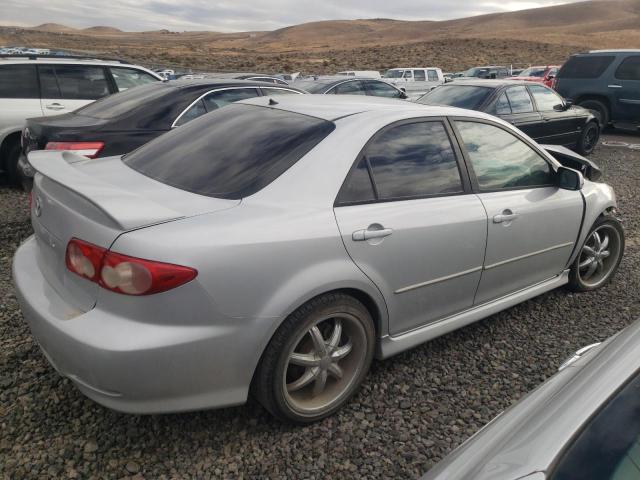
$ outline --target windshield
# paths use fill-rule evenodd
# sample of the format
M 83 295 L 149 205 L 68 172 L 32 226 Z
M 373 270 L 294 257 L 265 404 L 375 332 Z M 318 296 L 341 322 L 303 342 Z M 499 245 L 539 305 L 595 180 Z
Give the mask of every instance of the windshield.
M 384 76 L 384 78 L 402 78 L 404 71 L 402 70 L 387 70 L 387 71 Z
M 479 107 L 490 94 L 493 89 L 486 87 L 455 85 L 445 85 L 436 88 L 431 91 L 417 100 L 418 103 L 429 105 L 439 105 L 450 106 L 474 110 Z
M 544 77 L 545 72 L 547 68 L 539 67 L 533 67 L 524 70 L 517 76 L 526 77 Z
M 94 102 L 75 111 L 76 114 L 102 119 L 108 119 L 115 118 L 121 115 L 155 100 L 165 95 L 176 91 L 161 82 L 153 82 L 155 83 L 130 88 L 122 92 L 105 97 Z
M 298 161 L 334 130 L 335 126 L 332 122 L 301 114 L 257 106 L 232 104 L 196 119 L 183 126 L 156 138 L 123 158 L 123 162 L 135 170 L 162 183 L 187 191 L 216 198 L 238 199 L 251 195 L 269 184 Z

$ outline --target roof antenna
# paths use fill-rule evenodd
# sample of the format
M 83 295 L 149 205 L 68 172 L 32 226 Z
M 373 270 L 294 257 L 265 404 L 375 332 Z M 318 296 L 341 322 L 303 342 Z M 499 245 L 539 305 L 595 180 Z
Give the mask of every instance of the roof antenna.
M 276 101 L 272 98 L 270 98 L 269 101 L 269 105 L 278 105 L 278 102 Z

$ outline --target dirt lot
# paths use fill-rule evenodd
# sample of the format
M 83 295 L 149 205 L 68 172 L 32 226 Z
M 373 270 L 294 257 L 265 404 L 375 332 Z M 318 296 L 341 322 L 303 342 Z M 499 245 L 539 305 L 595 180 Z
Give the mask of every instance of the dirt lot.
M 0 188 L 0 479 L 41 478 L 290 478 L 294 479 L 347 478 L 416 478 L 505 408 L 553 374 L 563 359 L 581 346 L 604 339 L 631 323 L 640 313 L 640 205 L 640 151 L 600 146 L 593 158 L 604 170 L 604 179 L 615 187 L 627 235 L 627 251 L 614 281 L 600 292 L 574 295 L 563 290 L 551 292 L 389 360 L 375 363 L 362 391 L 338 415 L 304 428 L 286 426 L 271 419 L 254 401 L 245 406 L 223 410 L 164 416 L 133 416 L 112 412 L 83 397 L 68 380 L 62 379 L 46 362 L 24 324 L 10 282 L 11 258 L 20 241 L 30 234 L 26 195 L 10 188 Z M 640 143 L 640 136 L 615 135 L 629 143 Z

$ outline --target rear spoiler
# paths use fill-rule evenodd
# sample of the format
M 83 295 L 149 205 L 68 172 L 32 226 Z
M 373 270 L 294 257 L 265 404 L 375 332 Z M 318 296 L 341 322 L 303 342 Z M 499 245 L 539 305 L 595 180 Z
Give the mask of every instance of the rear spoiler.
M 564 166 L 570 168 L 580 171 L 586 179 L 593 181 L 596 181 L 600 179 L 602 175 L 600 168 L 595 163 L 565 147 L 557 145 L 541 145 L 541 147 L 551 154 L 554 158 Z
M 76 168 L 75 164 L 79 165 L 93 161 L 69 151 L 33 151 L 28 154 L 29 162 L 37 172 L 43 176 L 80 196 L 98 209 L 121 230 L 130 230 L 145 225 L 155 224 L 184 217 L 181 213 L 175 211 L 146 198 L 95 178 Z

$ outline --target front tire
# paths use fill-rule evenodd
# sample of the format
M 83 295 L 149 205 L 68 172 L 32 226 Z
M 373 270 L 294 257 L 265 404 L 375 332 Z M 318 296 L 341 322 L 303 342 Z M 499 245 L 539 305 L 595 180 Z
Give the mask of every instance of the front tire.
M 597 123 L 592 121 L 587 124 L 583 129 L 581 133 L 580 137 L 576 146 L 576 152 L 584 156 L 589 156 L 595 149 L 598 143 L 600 135 L 600 128 Z
M 573 291 L 582 292 L 597 290 L 609 282 L 617 270 L 623 255 L 625 244 L 623 225 L 616 218 L 609 216 L 601 216 L 594 224 L 587 237 L 576 259 L 571 267 L 570 271 L 568 288 Z
M 289 316 L 277 330 L 266 349 L 253 381 L 253 390 L 259 401 L 271 414 L 280 419 L 300 424 L 315 422 L 332 414 L 343 406 L 359 388 L 367 373 L 373 358 L 375 345 L 375 331 L 371 315 L 361 302 L 345 294 L 337 293 L 320 296 L 305 304 Z

